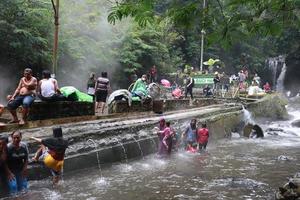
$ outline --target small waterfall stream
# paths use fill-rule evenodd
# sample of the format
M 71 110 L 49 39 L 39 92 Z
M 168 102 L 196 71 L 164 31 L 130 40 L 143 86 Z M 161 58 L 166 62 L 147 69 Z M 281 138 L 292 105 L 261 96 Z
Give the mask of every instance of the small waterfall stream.
M 283 63 L 283 66 L 280 74 L 277 80 L 276 85 L 276 91 L 282 93 L 284 93 L 284 82 L 286 71 L 286 65 L 287 64 Z
M 281 55 L 277 57 L 268 58 L 266 61 L 266 64 L 269 69 L 271 70 L 272 74 L 272 87 L 277 89 L 277 83 L 278 85 L 277 78 L 278 80 L 281 74 L 282 74 L 283 77 L 280 79 L 284 80 L 285 71 L 286 71 L 285 58 L 285 57 Z M 285 69 L 284 74 L 281 72 Z M 283 80 L 282 82 L 282 87 L 283 85 Z

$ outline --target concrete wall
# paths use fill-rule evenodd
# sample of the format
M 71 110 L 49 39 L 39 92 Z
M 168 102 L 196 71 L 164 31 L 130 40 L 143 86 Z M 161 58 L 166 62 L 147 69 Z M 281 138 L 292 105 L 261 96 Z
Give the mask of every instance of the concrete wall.
M 40 101 L 42 102 L 34 102 L 30 109 L 28 120 L 41 120 L 46 119 L 61 118 L 65 117 L 78 116 L 93 115 L 95 114 L 94 109 L 94 103 L 84 102 L 61 101 L 59 102 L 46 102 Z
M 84 132 L 84 128 L 78 130 L 78 133 L 66 134 L 71 142 L 70 141 L 71 147 L 67 153 L 64 171 L 68 172 L 91 167 L 97 167 L 99 163 L 102 166 L 106 166 L 116 162 L 125 162 L 131 159 L 138 159 L 142 158 L 142 153 L 144 156 L 157 152 L 158 141 L 157 134 L 150 130 L 157 126 L 158 118 L 153 119 L 145 122 L 126 125 L 119 127 L 114 126 L 90 131 L 91 132 Z M 183 111 L 190 115 L 180 117 L 176 114 L 172 115 L 165 115 L 166 119 L 171 121 L 175 129 L 182 133 L 184 129 L 183 124 L 189 122 L 192 118 L 196 118 L 198 121 L 198 126 L 205 122 L 208 126 L 210 130 L 210 142 L 214 142 L 221 138 L 230 137 L 231 132 L 241 123 L 242 107 L 240 106 L 222 106 L 214 111 L 206 112 L 194 111 L 192 108 L 191 111 Z M 30 164 L 30 179 L 39 179 L 50 175 L 49 172 L 39 165 L 35 164 Z M 37 149 L 37 145 L 34 143 L 29 143 L 30 152 L 32 153 Z M 91 140 L 95 141 L 96 145 L 87 142 L 87 140 Z M 67 131 L 66 127 L 63 131 Z

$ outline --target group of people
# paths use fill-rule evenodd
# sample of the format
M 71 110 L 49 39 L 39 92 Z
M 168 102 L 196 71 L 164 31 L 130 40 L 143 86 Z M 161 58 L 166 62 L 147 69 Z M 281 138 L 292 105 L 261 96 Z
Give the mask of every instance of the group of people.
M 12 116 L 12 120 L 7 123 L 18 123 L 23 126 L 26 122 L 30 107 L 36 98 L 37 96 L 43 101 L 50 101 L 48 102 L 64 100 L 66 99 L 61 93 L 58 85 L 57 80 L 51 77 L 51 74 L 49 70 L 44 70 L 42 73 L 42 78 L 39 82 L 32 74 L 32 70 L 30 68 L 26 68 L 23 73 L 23 77 L 21 78 L 17 87 L 12 95 L 8 95 L 7 98 L 8 104 L 7 102 L 7 107 L 10 112 Z M 17 108 L 22 105 L 22 116 L 20 120 L 18 119 L 17 112 Z
M 19 125 L 24 125 L 27 121 L 27 119 L 30 107 L 37 97 L 38 98 L 43 101 L 51 102 L 68 100 L 68 98 L 63 95 L 59 88 L 57 80 L 51 76 L 50 70 L 44 70 L 42 73 L 42 79 L 38 81 L 37 78 L 32 75 L 32 71 L 30 68 L 26 68 L 23 73 L 23 77 L 21 78 L 17 87 L 12 95 L 7 95 L 7 108 L 12 116 L 12 120 L 7 123 L 19 123 Z M 107 77 L 107 72 L 102 72 L 102 76 L 95 80 L 95 75 L 93 72 L 91 75 L 87 85 L 87 93 L 94 97 L 96 110 L 96 112 L 99 108 L 102 114 L 104 111 L 105 104 L 108 94 L 110 91 L 110 85 L 109 80 Z M 18 119 L 17 110 L 18 106 L 22 106 L 21 114 L 21 119 Z M 4 106 L 0 104 L 0 114 L 4 111 Z
M 27 190 L 28 186 L 27 179 L 28 171 L 27 167 L 29 159 L 29 153 L 28 148 L 26 143 L 22 142 L 22 132 L 18 131 L 11 132 L 10 138 L 3 136 L 0 137 L 0 193 L 7 193 L 14 195 L 20 192 Z M 53 128 L 53 137 L 44 139 L 30 137 L 41 144 L 41 146 L 35 155 L 32 159 L 32 161 L 42 161 L 50 170 L 53 176 L 53 184 L 57 184 L 61 177 L 63 168 L 65 150 L 67 149 L 68 145 L 68 140 L 63 139 L 62 128 Z
M 208 143 L 209 135 L 209 131 L 206 124 L 204 122 L 200 128 L 197 127 L 197 120 L 193 118 L 182 134 L 178 133 L 171 127 L 171 123 L 163 118 L 161 118 L 159 122 L 159 127 L 156 127 L 156 131 L 159 139 L 158 154 L 162 156 L 169 155 L 171 154 L 173 148 L 177 150 L 181 143 L 182 144 L 185 150 L 189 152 L 200 152 L 205 151 Z
M 108 94 L 111 92 L 110 82 L 108 78 L 108 73 L 106 72 L 102 72 L 100 77 L 99 77 L 96 79 L 95 73 L 91 73 L 89 79 L 87 83 L 87 94 L 88 94 L 93 97 L 93 99 L 95 103 L 95 112 L 104 113 L 105 106 Z

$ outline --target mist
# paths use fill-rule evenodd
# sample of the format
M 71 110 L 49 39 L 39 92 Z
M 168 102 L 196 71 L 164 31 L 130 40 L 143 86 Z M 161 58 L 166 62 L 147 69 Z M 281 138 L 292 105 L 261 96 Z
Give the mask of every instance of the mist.
M 57 76 L 60 87 L 70 85 L 74 86 L 85 93 L 86 89 L 86 85 L 90 73 L 92 72 L 96 73 L 96 77 L 100 76 L 102 71 L 107 71 L 110 79 L 113 80 L 114 74 L 120 67 L 118 56 L 118 51 L 123 39 L 126 35 L 131 23 L 130 20 L 125 20 L 115 25 L 112 25 L 107 22 L 107 18 L 110 6 L 107 1 L 97 0 L 92 3 L 87 4 L 86 1 L 70 0 L 60 5 L 60 21 L 59 44 L 60 55 Z M 113 85 L 114 89 L 119 86 Z
M 11 66 L 0 64 L 1 73 L 0 74 L 0 104 L 6 105 L 7 103 L 6 97 L 8 94 L 12 94 L 15 90 L 18 84 L 19 78 L 22 77 L 22 73 L 16 72 L 16 70 L 11 70 L 14 69 L 14 66 Z

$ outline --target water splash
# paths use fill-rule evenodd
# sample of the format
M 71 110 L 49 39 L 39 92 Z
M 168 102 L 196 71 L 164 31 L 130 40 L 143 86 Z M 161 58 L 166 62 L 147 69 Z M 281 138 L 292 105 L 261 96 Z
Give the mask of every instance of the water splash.
M 140 144 L 139 141 L 138 142 L 134 136 L 132 136 L 133 140 L 137 143 L 139 149 L 143 160 L 145 160 L 143 152 Z
M 243 111 L 243 120 L 246 124 L 250 123 L 251 124 L 255 124 L 255 122 L 251 113 L 252 112 L 250 112 L 243 106 L 242 105 Z
M 92 146 L 88 143 L 91 143 L 93 148 L 95 148 L 96 152 L 97 160 L 98 168 L 100 172 L 100 176 L 102 177 L 102 171 L 100 162 L 99 153 L 97 150 L 97 144 L 94 140 L 90 139 L 88 139 L 87 142 L 89 146 Z
M 123 150 L 126 163 L 127 165 L 128 163 L 128 159 L 127 155 L 126 150 L 123 144 L 115 137 L 114 140 L 116 140 L 119 145 L 120 143 L 120 145 Z

